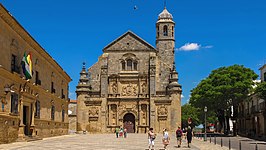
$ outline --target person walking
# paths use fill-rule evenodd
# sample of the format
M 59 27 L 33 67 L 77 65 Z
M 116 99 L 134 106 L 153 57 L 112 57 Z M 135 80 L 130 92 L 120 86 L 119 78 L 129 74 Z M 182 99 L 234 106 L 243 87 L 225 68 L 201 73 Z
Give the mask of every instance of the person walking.
M 182 137 L 183 133 L 180 126 L 178 126 L 178 129 L 176 131 L 176 135 L 178 148 L 181 147 L 182 141 Z
M 153 128 L 150 128 L 148 134 L 148 139 L 149 145 L 147 146 L 149 146 L 149 150 L 150 150 L 150 148 L 153 148 L 151 150 L 154 150 L 154 145 L 155 145 L 154 141 L 156 137 L 156 135 L 153 130 Z
M 124 130 L 121 126 L 119 133 L 119 137 L 123 137 L 123 134 Z
M 119 137 L 119 133 L 120 129 L 117 127 L 115 130 L 116 137 L 118 138 Z
M 169 133 L 168 135 L 167 129 L 164 129 L 163 133 L 163 137 L 162 141 L 164 146 L 164 149 L 166 150 L 166 148 L 169 144 L 170 140 Z
M 192 138 L 193 134 L 192 129 L 190 126 L 188 126 L 186 134 L 187 138 L 188 148 L 190 148 L 190 143 L 192 142 Z
M 124 138 L 127 138 L 127 130 L 128 129 L 124 128 Z

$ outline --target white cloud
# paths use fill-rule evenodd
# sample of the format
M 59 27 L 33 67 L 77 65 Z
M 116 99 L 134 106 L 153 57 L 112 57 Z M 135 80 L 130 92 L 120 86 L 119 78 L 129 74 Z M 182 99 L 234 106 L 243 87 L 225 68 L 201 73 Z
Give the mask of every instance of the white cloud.
M 177 50 L 184 51 L 196 51 L 203 48 L 208 49 L 209 48 L 213 48 L 213 46 L 212 45 L 202 46 L 200 44 L 196 43 L 186 43 L 186 44 L 177 49 Z
M 201 49 L 199 48 L 202 46 L 197 43 L 186 43 L 186 44 L 179 48 L 179 50 L 188 51 L 192 51 L 197 50 Z
M 181 94 L 181 98 L 184 98 L 184 96 L 185 95 Z

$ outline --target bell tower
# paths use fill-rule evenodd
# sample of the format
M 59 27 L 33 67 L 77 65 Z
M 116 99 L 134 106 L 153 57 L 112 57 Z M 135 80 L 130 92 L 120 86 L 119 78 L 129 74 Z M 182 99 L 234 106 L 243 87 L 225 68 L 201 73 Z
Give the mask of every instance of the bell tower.
M 165 90 L 166 87 L 169 82 L 169 78 L 170 72 L 173 67 L 174 57 L 175 39 L 175 35 L 174 31 L 175 23 L 173 20 L 173 16 L 167 11 L 166 6 L 163 11 L 159 14 L 158 19 L 156 23 L 156 47 L 158 51 L 158 56 L 160 61 L 159 70 L 159 74 L 160 82 L 162 83 L 158 90 Z

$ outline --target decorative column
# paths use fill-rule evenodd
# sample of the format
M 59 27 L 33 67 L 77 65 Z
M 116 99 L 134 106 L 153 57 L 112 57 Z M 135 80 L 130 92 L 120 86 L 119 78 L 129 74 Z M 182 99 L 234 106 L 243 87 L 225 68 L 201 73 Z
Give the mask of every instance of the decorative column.
M 36 103 L 36 99 L 33 104 L 32 106 L 31 104 L 32 109 L 31 122 L 31 126 L 30 127 L 32 134 L 32 136 L 36 136 L 35 127 L 35 121 L 34 123 L 35 119 L 35 115 L 36 107 L 35 109 Z
M 18 135 L 19 138 L 24 138 L 25 137 L 24 130 L 25 125 L 23 123 L 23 96 L 21 96 L 20 101 L 20 111 L 19 109 L 20 117 L 20 121 Z

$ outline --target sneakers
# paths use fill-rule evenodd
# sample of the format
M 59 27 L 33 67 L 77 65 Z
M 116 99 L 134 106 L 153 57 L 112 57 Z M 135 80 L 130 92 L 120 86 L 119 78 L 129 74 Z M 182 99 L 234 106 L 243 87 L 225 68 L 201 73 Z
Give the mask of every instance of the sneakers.
M 180 145 L 178 145 L 178 148 L 180 148 Z

